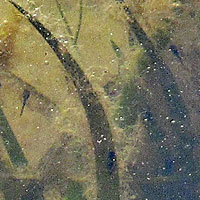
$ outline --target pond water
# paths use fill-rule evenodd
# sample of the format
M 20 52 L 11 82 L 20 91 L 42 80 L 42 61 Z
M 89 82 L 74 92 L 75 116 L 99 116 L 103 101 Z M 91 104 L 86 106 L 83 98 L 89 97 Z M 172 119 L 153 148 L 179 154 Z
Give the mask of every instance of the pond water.
M 117 0 L 77 0 L 73 1 L 63 0 L 17 0 L 13 1 L 3 0 L 0 4 L 0 159 L 0 199 L 5 200 L 164 200 L 196 200 L 200 199 L 200 91 L 200 70 L 199 66 L 200 56 L 200 2 L 196 0 L 125 0 L 121 1 Z

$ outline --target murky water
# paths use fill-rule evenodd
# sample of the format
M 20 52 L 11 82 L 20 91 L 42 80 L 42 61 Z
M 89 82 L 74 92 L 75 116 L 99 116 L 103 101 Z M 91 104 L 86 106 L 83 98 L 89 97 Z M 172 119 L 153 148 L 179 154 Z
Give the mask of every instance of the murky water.
M 170 1 L 162 0 L 126 1 L 110 0 L 106 1 L 86 0 L 69 1 L 65 0 L 18 0 L 12 1 L 2 0 L 0 4 L 0 155 L 0 199 L 11 200 L 129 200 L 195 200 L 200 199 L 200 134 L 200 128 L 199 124 L 200 116 L 200 72 L 199 68 L 200 40 L 200 4 L 198 0 Z

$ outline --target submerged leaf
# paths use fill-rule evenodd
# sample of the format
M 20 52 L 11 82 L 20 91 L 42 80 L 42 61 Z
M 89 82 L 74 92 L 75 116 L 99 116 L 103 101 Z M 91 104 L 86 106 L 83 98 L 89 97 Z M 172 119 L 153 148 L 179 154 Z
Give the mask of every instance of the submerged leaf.
M 28 163 L 27 159 L 26 159 L 21 147 L 16 138 L 7 120 L 5 115 L 4 114 L 2 109 L 0 107 L 0 134 L 2 138 L 4 144 L 9 156 L 12 163 L 12 164 L 16 166 L 27 165 Z

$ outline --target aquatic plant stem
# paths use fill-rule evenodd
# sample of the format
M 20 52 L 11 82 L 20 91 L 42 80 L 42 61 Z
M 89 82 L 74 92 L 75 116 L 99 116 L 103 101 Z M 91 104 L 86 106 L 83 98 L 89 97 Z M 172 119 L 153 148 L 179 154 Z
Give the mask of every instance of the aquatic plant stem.
M 103 107 L 96 93 L 93 89 L 91 84 L 81 68 L 68 51 L 63 46 L 52 34 L 49 30 L 44 27 L 39 21 L 34 19 L 30 14 L 21 7 L 12 1 L 9 1 L 17 10 L 23 14 L 41 35 L 53 50 L 65 69 L 67 73 L 69 73 L 74 84 L 76 88 L 80 99 L 84 108 L 90 128 L 91 137 L 93 142 L 95 155 L 96 167 L 97 189 L 97 200 L 120 200 L 119 189 L 119 179 L 117 163 L 115 158 L 115 166 L 112 171 L 108 168 L 107 163 L 109 158 L 110 152 L 115 152 L 115 150 L 110 127 L 108 120 Z
M 24 166 L 28 164 L 28 162 L 19 143 L 18 142 L 10 126 L 2 109 L 0 107 L 0 136 L 1 136 L 6 150 L 8 154 L 12 164 L 17 167 L 22 166 Z
M 61 17 L 63 20 L 66 26 L 66 28 L 72 40 L 75 40 L 73 38 L 73 34 L 69 25 L 67 18 L 65 16 L 60 4 L 58 0 L 55 0 L 56 4 L 57 7 L 61 16 Z
M 77 30 L 74 41 L 74 45 L 77 45 L 77 43 L 79 36 L 81 28 L 83 13 L 83 0 L 80 0 L 80 4 L 79 17 L 79 21 L 78 25 Z
M 141 46 L 145 51 L 149 58 L 152 67 L 142 76 L 147 85 L 150 90 L 153 93 L 154 99 L 158 99 L 163 98 L 160 102 L 160 110 L 167 108 L 167 117 L 173 122 L 169 126 L 171 127 L 172 133 L 169 133 L 171 137 L 175 136 L 179 141 L 179 145 L 175 146 L 171 152 L 172 157 L 175 157 L 177 163 L 181 166 L 186 168 L 187 172 L 191 171 L 195 169 L 195 162 L 193 158 L 193 148 L 195 144 L 195 138 L 192 132 L 192 128 L 189 115 L 189 112 L 180 92 L 178 85 L 174 76 L 170 68 L 164 61 L 155 47 L 153 43 L 140 25 L 131 11 L 128 6 L 124 5 L 123 4 L 123 8 L 127 16 L 129 25 L 131 26 L 133 33 L 137 39 Z M 149 101 L 150 105 L 155 108 L 154 102 Z M 164 117 L 163 121 L 167 119 Z

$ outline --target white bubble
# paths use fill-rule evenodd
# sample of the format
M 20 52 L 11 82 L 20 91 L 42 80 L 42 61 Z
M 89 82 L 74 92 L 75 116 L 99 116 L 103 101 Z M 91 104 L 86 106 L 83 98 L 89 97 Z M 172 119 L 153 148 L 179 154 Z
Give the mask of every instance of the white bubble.
M 174 120 L 172 120 L 171 123 L 173 124 L 177 121 Z
M 46 60 L 43 62 L 47 65 L 50 63 L 48 62 L 50 61 Z

